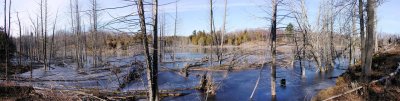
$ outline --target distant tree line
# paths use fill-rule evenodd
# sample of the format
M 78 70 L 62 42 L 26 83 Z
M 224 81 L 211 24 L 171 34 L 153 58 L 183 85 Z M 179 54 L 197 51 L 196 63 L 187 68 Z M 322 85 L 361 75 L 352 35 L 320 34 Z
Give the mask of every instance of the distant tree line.
M 269 37 L 269 31 L 265 29 L 245 29 L 247 30 L 243 30 L 231 32 L 224 35 L 223 44 L 226 45 L 233 45 L 237 46 L 247 42 L 256 41 L 263 41 L 268 40 L 265 38 Z M 207 46 L 212 45 L 213 38 L 220 40 L 221 32 L 222 31 L 218 31 L 214 34 L 218 34 L 215 36 L 211 35 L 211 34 L 204 31 L 198 31 L 194 30 L 190 36 L 189 35 L 190 43 L 194 45 Z M 280 30 L 277 30 L 277 33 L 280 34 L 284 34 L 284 31 Z

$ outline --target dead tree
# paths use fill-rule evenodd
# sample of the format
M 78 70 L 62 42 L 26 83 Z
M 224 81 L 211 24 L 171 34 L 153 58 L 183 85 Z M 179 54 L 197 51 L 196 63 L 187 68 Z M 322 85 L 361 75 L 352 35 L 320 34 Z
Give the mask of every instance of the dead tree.
M 153 74 L 153 69 L 151 64 L 152 62 L 149 51 L 148 42 L 146 31 L 146 24 L 144 10 L 143 4 L 143 0 L 138 0 L 137 2 L 137 6 L 139 18 L 140 24 L 140 32 L 142 36 L 141 35 L 142 40 L 143 48 L 144 46 L 144 51 L 146 62 L 146 68 L 149 90 L 148 88 L 149 94 L 149 99 L 150 101 L 154 101 L 158 100 L 158 98 L 157 91 L 154 91 L 158 88 L 152 86 L 158 84 L 154 84 Z M 154 4 L 157 4 L 157 1 L 155 1 L 156 3 Z
M 178 0 L 176 0 L 175 7 L 175 12 L 174 27 L 174 34 L 173 39 L 176 39 L 177 38 L 176 33 L 177 35 L 177 29 L 178 15 Z M 173 55 L 172 60 L 173 61 L 177 60 L 174 58 L 176 58 L 175 53 L 176 52 L 172 51 L 172 57 Z M 174 61 L 174 67 L 176 65 Z M 175 45 L 177 43 L 174 43 L 174 47 Z
M 220 65 L 222 64 L 223 52 L 222 53 L 224 41 L 224 36 L 226 33 L 226 28 L 225 30 L 226 26 L 226 22 L 227 10 L 227 0 L 224 0 L 224 6 L 225 4 L 224 9 L 223 25 L 221 35 L 221 39 L 220 43 L 221 47 L 220 45 L 220 51 L 218 55 L 220 56 L 218 56 L 219 64 Z
M 331 8 L 329 10 L 330 13 L 329 16 L 330 14 L 329 19 L 330 21 L 328 22 L 330 27 L 329 30 L 329 48 L 330 50 L 328 58 L 330 60 L 327 60 L 327 63 L 330 65 L 327 65 L 331 68 L 330 69 L 334 68 L 334 62 L 336 55 L 335 57 L 335 53 L 334 40 L 333 42 L 334 38 L 334 28 L 335 16 L 334 11 L 335 13 L 335 7 L 331 6 L 333 5 L 334 5 L 334 1 L 328 1 L 330 2 Z
M 210 48 L 211 52 L 209 56 L 209 61 L 211 66 L 213 66 L 213 54 L 212 56 L 213 52 L 214 39 L 214 28 L 213 30 L 214 26 L 213 13 L 213 0 L 211 0 L 209 1 L 210 5 L 210 34 L 212 37 L 212 39 L 213 43 L 210 45 L 211 49 Z
M 4 32 L 7 32 L 7 0 L 4 0 Z
M 18 65 L 21 65 L 22 59 L 21 61 L 22 55 L 22 33 L 21 22 L 19 17 L 19 13 L 17 11 L 17 17 L 19 29 L 19 58 Z
M 7 33 L 9 37 L 11 35 L 10 30 L 11 32 L 11 4 L 12 6 L 11 0 L 9 1 L 9 5 L 8 8 L 9 6 L 8 13 L 8 33 Z
M 48 18 L 48 5 L 47 0 L 45 0 L 44 9 L 45 9 L 44 14 L 45 12 L 44 17 L 44 41 L 43 45 L 44 49 L 43 52 L 44 50 L 44 62 L 45 70 L 48 70 L 48 65 L 49 67 L 47 56 L 47 52 L 48 54 L 47 49 L 47 37 L 48 31 L 47 33 Z
M 355 1 L 353 6 L 352 13 L 352 32 L 353 33 L 349 34 L 349 38 L 350 42 L 349 41 L 350 46 L 349 55 L 349 64 L 351 67 L 354 63 L 354 59 L 353 59 L 354 57 L 353 56 L 355 48 L 354 47 L 353 42 L 354 44 L 353 39 L 354 41 L 353 36 L 354 34 L 355 36 L 357 32 L 356 23 L 356 18 L 357 18 L 356 14 L 357 10 L 356 12 L 357 5 L 356 7 L 356 1 Z
M 162 13 L 160 21 L 161 25 L 160 23 L 160 30 L 159 45 L 160 49 L 159 50 L 159 61 L 161 64 L 164 60 L 163 61 L 164 57 L 164 53 L 166 44 L 164 43 L 166 43 L 165 36 L 166 22 L 166 18 L 165 13 Z
M 55 53 L 53 47 L 54 49 L 54 42 L 55 44 L 54 40 L 56 28 L 57 21 L 58 15 L 58 11 L 57 11 L 53 25 L 52 34 L 51 43 L 50 48 L 51 46 L 50 51 L 50 55 L 49 59 L 50 61 L 56 56 L 54 56 L 56 52 Z
M 7 0 L 4 0 L 4 32 L 6 35 L 6 36 L 7 38 L 9 33 L 5 33 L 7 32 Z M 6 54 L 5 55 L 6 59 L 5 64 L 5 69 L 6 67 L 5 72 L 6 82 L 8 79 L 8 41 L 6 40 L 5 47 Z M 7 39 L 6 37 L 5 40 L 6 39 Z
M 152 89 L 152 94 L 153 94 L 150 100 L 153 101 L 157 101 L 159 100 L 158 93 L 158 85 L 157 81 L 158 71 L 158 38 L 158 0 L 153 0 L 153 19 L 153 52 L 152 59 L 153 57 L 152 64 L 152 81 L 151 85 Z
M 43 54 L 42 52 L 42 57 L 44 65 L 45 71 L 47 71 L 46 58 L 46 50 L 45 52 L 46 48 L 45 49 L 46 45 L 46 35 L 43 34 L 45 34 L 44 29 L 44 23 L 43 19 L 44 21 L 43 14 L 43 7 L 44 3 L 43 5 L 43 0 L 41 0 L 40 3 L 40 25 L 41 31 L 40 29 L 41 33 L 40 31 L 42 38 L 42 47 L 43 45 L 42 50 Z
M 359 2 L 358 9 L 359 7 L 359 17 L 360 27 L 359 25 L 360 29 L 360 35 L 361 45 L 360 49 L 361 53 L 361 68 L 364 68 L 365 64 L 365 57 L 366 53 L 365 55 L 366 52 L 364 51 L 365 45 L 365 38 L 364 25 L 365 27 L 364 20 L 364 4 L 363 0 L 358 0 Z
M 375 29 L 375 14 L 376 0 L 367 0 L 367 36 L 365 42 L 365 48 L 364 52 L 366 52 L 365 55 L 365 64 L 363 68 L 363 74 L 365 75 L 369 75 L 372 71 L 371 67 L 372 65 L 372 58 L 374 51 Z
M 271 47 L 272 57 L 271 74 L 271 94 L 272 98 L 275 98 L 276 96 L 276 83 L 275 85 L 276 79 L 276 32 L 277 26 L 276 28 L 277 20 L 276 22 L 277 14 L 277 0 L 272 0 L 272 11 L 271 28 Z
M 92 16 L 91 14 L 92 18 L 92 35 L 94 35 L 93 40 L 93 66 L 96 67 L 97 67 L 98 57 L 97 58 L 98 50 L 98 46 L 97 37 L 98 39 L 97 27 L 98 23 L 97 18 L 98 17 L 97 14 L 97 0 L 92 0 Z
M 82 59 L 82 53 L 81 55 L 82 48 L 80 44 L 81 43 L 80 36 L 81 32 L 80 19 L 79 4 L 78 0 L 75 0 L 75 12 L 73 12 L 72 8 L 73 10 L 72 0 L 70 0 L 71 12 L 71 17 L 72 23 L 71 21 L 72 25 L 71 23 L 73 30 L 73 31 L 75 34 L 76 35 L 75 40 L 76 45 L 75 50 L 75 56 L 77 57 L 75 57 L 77 64 L 77 68 L 83 68 Z M 73 15 L 74 17 L 73 13 L 75 13 L 75 19 L 74 19 Z M 73 23 L 77 24 L 75 25 L 75 27 Z
M 33 62 L 31 61 L 35 60 L 31 57 L 33 57 L 33 53 L 34 49 L 32 49 L 32 45 L 34 42 L 32 40 L 33 36 L 34 38 L 32 31 L 30 34 L 31 38 L 29 38 L 29 43 L 30 41 L 29 46 L 30 55 L 29 53 L 30 57 L 29 55 L 30 63 L 30 68 L 29 66 L 30 72 L 30 77 L 31 81 L 33 77 L 33 70 L 32 65 L 33 67 Z

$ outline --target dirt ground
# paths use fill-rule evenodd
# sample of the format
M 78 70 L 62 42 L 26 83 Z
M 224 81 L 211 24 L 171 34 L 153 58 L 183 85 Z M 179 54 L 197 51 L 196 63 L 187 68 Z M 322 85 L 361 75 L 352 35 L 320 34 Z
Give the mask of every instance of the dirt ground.
M 359 63 L 351 67 L 343 74 L 338 78 L 336 82 L 336 86 L 328 88 L 319 92 L 313 99 L 315 101 L 323 100 L 336 95 L 342 94 L 350 90 L 363 86 L 363 88 L 354 91 L 343 95 L 331 100 L 345 101 L 349 100 L 354 101 L 400 101 L 400 73 L 380 82 L 376 83 L 371 83 L 372 81 L 380 79 L 383 77 L 388 77 L 389 74 L 395 72 L 399 66 L 400 60 L 400 48 L 395 48 L 384 52 L 375 54 L 373 58 L 372 73 L 367 79 L 368 80 L 363 79 L 362 73 L 362 69 L 360 67 Z M 368 83 L 362 83 L 366 81 Z

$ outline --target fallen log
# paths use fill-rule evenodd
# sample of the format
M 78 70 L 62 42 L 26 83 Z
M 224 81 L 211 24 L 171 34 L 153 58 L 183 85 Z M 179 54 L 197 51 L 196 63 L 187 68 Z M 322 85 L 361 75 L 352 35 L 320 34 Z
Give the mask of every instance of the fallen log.
M 101 98 L 97 96 L 92 95 L 94 94 L 89 94 L 85 92 L 79 91 L 65 90 L 56 90 L 44 88 L 36 87 L 32 87 L 36 90 L 49 92 L 58 91 L 62 93 L 62 94 L 67 93 L 71 93 L 79 95 L 87 96 L 88 97 L 93 98 L 100 101 L 106 101 L 106 100 Z

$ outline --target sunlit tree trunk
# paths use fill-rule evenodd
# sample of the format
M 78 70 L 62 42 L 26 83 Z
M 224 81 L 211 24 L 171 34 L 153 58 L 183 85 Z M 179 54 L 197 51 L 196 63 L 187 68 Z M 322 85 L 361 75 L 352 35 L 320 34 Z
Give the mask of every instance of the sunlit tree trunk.
M 218 55 L 219 55 L 219 65 L 223 64 L 222 63 L 223 55 L 223 48 L 224 40 L 224 36 L 226 33 L 226 28 L 225 30 L 226 26 L 226 22 L 227 10 L 227 0 L 224 0 L 224 6 L 225 4 L 224 9 L 223 25 L 221 35 L 221 39 L 220 43 L 221 47 L 220 45 L 220 51 Z
M 212 43 L 210 45 L 211 48 L 209 49 L 211 50 L 210 53 L 209 61 L 211 66 L 213 66 L 213 55 L 212 55 L 214 51 L 213 49 L 214 39 L 214 35 L 213 30 L 214 32 L 213 25 L 213 0 L 211 0 L 209 1 L 210 5 L 210 34 L 212 37 Z
M 375 29 L 375 12 L 376 0 L 368 0 L 367 3 L 367 18 L 368 16 L 367 23 L 367 35 L 365 45 L 366 43 L 365 48 L 366 55 L 365 58 L 365 66 L 363 70 L 363 73 L 366 75 L 370 75 L 370 74 L 372 71 L 371 67 L 372 65 L 372 58 L 374 51 Z
M 354 34 L 355 36 L 357 32 L 356 21 L 356 17 L 357 19 L 356 12 L 357 12 L 356 9 L 357 5 L 356 7 L 356 3 L 355 3 L 352 10 L 352 32 L 349 36 L 349 42 L 350 40 L 349 44 L 350 42 L 349 49 L 350 47 L 349 54 L 349 64 L 351 67 L 354 63 L 354 57 L 353 53 L 354 55 L 354 49 L 355 51 L 354 47 L 353 42 L 354 44 L 353 39 L 354 41 L 353 36 Z
M 272 98 L 275 98 L 276 96 L 276 82 L 275 84 L 276 80 L 276 25 L 277 9 L 277 2 L 276 0 L 272 0 L 272 10 L 271 33 L 271 47 L 272 57 L 271 74 L 271 94 Z
M 154 88 L 153 85 L 153 73 L 154 75 L 152 68 L 151 62 L 152 64 L 151 59 L 149 51 L 148 42 L 146 31 L 146 24 L 144 11 L 143 4 L 143 0 L 138 0 L 137 3 L 138 12 L 140 24 L 140 30 L 142 37 L 142 41 L 144 49 L 144 51 L 146 62 L 146 68 L 149 90 L 148 88 L 149 96 L 148 94 L 149 99 L 147 100 L 153 101 L 158 100 L 157 93 Z

